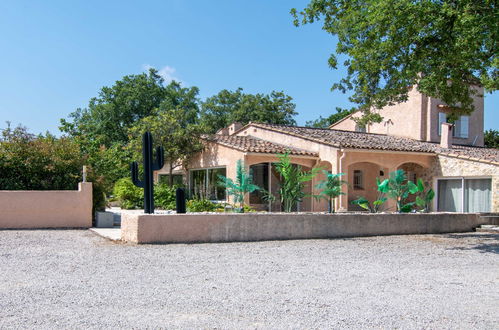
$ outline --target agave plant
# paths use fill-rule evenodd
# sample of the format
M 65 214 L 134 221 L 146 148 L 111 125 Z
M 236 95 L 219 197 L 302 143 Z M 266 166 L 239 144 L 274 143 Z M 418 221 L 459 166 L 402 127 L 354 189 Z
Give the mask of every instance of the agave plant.
M 360 197 L 350 203 L 357 205 L 367 210 L 372 213 L 377 213 L 382 211 L 382 205 L 388 200 L 385 196 L 387 191 L 387 185 L 382 183 L 378 178 L 376 178 L 377 188 L 378 194 L 377 199 L 372 202 L 372 204 L 364 197 Z
M 252 175 L 246 172 L 244 164 L 242 160 L 238 160 L 236 170 L 236 178 L 235 182 L 231 179 L 221 175 L 219 175 L 219 184 L 225 187 L 228 194 L 234 198 L 234 203 L 239 203 L 239 212 L 244 212 L 244 197 L 246 193 L 251 193 L 255 191 L 260 189 L 258 186 L 252 183 Z
M 323 190 L 319 194 L 313 197 L 320 198 L 324 198 L 328 199 L 328 209 L 329 213 L 334 213 L 335 211 L 334 199 L 340 196 L 345 194 L 342 190 L 342 185 L 346 184 L 347 182 L 339 178 L 345 174 L 343 173 L 334 174 L 324 170 L 323 171 L 326 177 L 326 179 L 319 182 L 315 188 Z

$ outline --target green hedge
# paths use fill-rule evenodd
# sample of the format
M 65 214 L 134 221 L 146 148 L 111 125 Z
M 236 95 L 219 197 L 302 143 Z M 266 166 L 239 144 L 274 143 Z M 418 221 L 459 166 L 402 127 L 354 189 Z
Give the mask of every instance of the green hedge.
M 119 201 L 120 205 L 123 209 L 128 209 L 143 208 L 143 189 L 135 186 L 132 182 L 130 178 L 124 178 L 117 181 L 113 189 L 113 196 Z M 176 208 L 175 201 L 176 199 L 175 194 L 177 187 L 170 187 L 166 184 L 161 183 L 155 184 L 154 191 L 154 199 L 156 207 L 167 210 L 173 210 Z

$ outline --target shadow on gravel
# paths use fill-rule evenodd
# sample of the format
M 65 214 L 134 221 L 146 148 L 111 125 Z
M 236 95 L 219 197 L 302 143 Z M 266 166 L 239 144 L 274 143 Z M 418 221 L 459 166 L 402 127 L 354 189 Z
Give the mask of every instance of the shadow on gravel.
M 463 239 L 472 238 L 481 240 L 480 244 L 472 245 L 465 247 L 455 247 L 450 250 L 478 250 L 483 253 L 492 253 L 499 254 L 499 234 L 479 234 L 481 235 L 473 234 L 449 234 L 445 237 L 456 239 Z

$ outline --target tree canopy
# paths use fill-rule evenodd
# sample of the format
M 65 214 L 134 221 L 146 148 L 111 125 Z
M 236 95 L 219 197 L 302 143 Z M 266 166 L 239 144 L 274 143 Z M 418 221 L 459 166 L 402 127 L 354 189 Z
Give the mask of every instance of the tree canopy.
M 143 118 L 130 129 L 130 133 L 132 137 L 129 146 L 136 157 L 140 157 L 142 148 L 141 142 L 143 132 L 148 131 L 152 133 L 154 145 L 163 145 L 166 165 L 169 166 L 169 185 L 173 186 L 173 178 L 172 171 L 177 167 L 186 163 L 194 154 L 202 149 L 202 145 L 200 139 L 202 133 L 202 129 L 198 123 L 198 112 L 189 111 L 188 107 L 178 106 L 174 108 L 170 108 L 164 104 L 156 114 Z
M 450 106 L 453 116 L 473 112 L 472 97 L 479 92 L 473 86 L 480 85 L 489 91 L 497 90 L 499 83 L 497 48 L 499 37 L 499 14 L 496 1 L 484 0 L 353 0 L 346 1 L 333 0 L 311 0 L 307 7 L 300 11 L 291 10 L 296 26 L 313 23 L 322 19 L 323 29 L 338 38 L 335 53 L 329 57 L 329 66 L 335 70 L 338 66 L 338 57 L 346 55 L 344 63 L 348 74 L 332 87 L 343 92 L 352 91 L 351 101 L 358 104 L 368 116 L 372 109 L 407 100 L 409 86 L 416 86 L 419 91 L 427 95 L 441 99 Z
M 274 91 L 269 94 L 248 94 L 244 93 L 242 88 L 239 88 L 235 91 L 223 90 L 213 96 L 208 98 L 202 103 L 201 112 L 201 122 L 208 132 L 214 132 L 229 125 L 233 122 L 238 122 L 246 125 L 249 121 L 277 124 L 283 124 L 292 125 L 297 123 L 293 118 L 297 113 L 295 110 L 296 105 L 292 102 L 292 98 L 282 92 L 278 92 Z
M 499 131 L 497 130 L 489 129 L 491 130 L 486 130 L 484 133 L 484 139 L 485 147 L 499 149 Z
M 308 121 L 307 121 L 305 126 L 309 127 L 320 128 L 328 128 L 328 127 L 342 119 L 351 114 L 356 110 L 353 108 L 349 110 L 340 108 L 341 107 L 336 107 L 336 113 L 331 114 L 330 116 L 326 117 L 319 116 L 319 118 L 314 120 Z
M 124 76 L 121 80 L 116 81 L 113 86 L 101 88 L 98 96 L 91 99 L 87 108 L 77 110 L 69 115 L 70 121 L 62 119 L 60 130 L 72 136 L 82 137 L 90 141 L 97 147 L 103 146 L 110 147 L 117 142 L 123 144 L 129 142 L 128 130 L 138 121 L 153 114 L 159 107 L 172 108 L 180 106 L 189 111 L 198 112 L 198 103 L 197 96 L 199 91 L 197 87 L 184 88 L 178 83 L 174 81 L 165 86 L 163 78 L 160 77 L 155 69 L 150 69 L 148 73 Z

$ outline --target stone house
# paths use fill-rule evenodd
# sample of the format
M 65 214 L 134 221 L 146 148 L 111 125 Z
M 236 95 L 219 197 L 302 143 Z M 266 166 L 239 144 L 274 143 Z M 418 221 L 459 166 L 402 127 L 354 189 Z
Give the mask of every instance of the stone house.
M 374 201 L 377 195 L 376 178 L 385 179 L 393 171 L 404 168 L 410 180 L 422 179 L 435 190 L 436 194 L 432 207 L 433 211 L 466 212 L 499 212 L 499 149 L 484 148 L 483 119 L 483 97 L 475 97 L 475 111 L 469 116 L 462 116 L 452 125 L 446 122 L 448 107 L 440 100 L 422 95 L 416 89 L 412 89 L 406 102 L 379 109 L 384 121 L 363 128 L 358 127 L 352 118 L 361 114 L 355 113 L 325 129 L 257 123 L 242 125 L 235 123 L 211 136 L 203 137 L 205 149 L 193 157 L 188 167 L 173 173 L 178 181 L 182 180 L 188 187 L 190 194 L 216 201 L 228 201 L 225 189 L 217 185 L 219 173 L 230 178 L 235 178 L 237 160 L 241 159 L 252 174 L 256 184 L 274 195 L 278 194 L 280 179 L 275 167 L 279 154 L 289 151 L 292 162 L 306 170 L 319 167 L 334 173 L 345 173 L 344 179 L 349 183 L 344 186 L 344 193 L 335 204 L 338 211 L 359 210 L 351 202 L 361 196 Z M 278 200 L 271 204 L 264 200 L 260 191 L 248 195 L 246 203 L 259 210 L 279 211 L 281 207 Z M 301 211 L 327 211 L 327 201 L 306 197 L 295 209 Z M 321 172 L 305 188 L 307 194 L 315 194 L 315 185 L 325 177 Z M 155 174 L 157 181 L 161 175 L 169 175 L 166 166 Z M 391 201 L 386 206 L 390 211 L 395 207 Z

